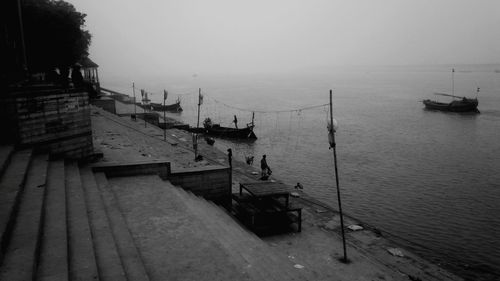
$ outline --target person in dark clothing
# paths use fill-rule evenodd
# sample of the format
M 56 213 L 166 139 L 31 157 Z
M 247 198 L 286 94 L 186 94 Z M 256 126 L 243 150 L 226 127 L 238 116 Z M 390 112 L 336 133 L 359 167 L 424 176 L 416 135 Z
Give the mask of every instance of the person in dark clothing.
M 238 121 L 236 115 L 234 115 L 234 120 L 233 121 L 235 125 L 235 128 L 238 129 L 238 124 L 237 126 Z
M 267 163 L 266 159 L 266 155 L 263 155 L 261 161 L 261 171 L 262 169 L 261 175 L 261 179 L 266 181 L 271 174 L 272 173 L 270 168 Z
M 80 70 L 81 70 L 81 68 L 79 64 L 75 64 L 73 67 L 71 75 L 71 77 L 74 87 L 77 88 L 83 87 L 84 84 L 83 77 Z

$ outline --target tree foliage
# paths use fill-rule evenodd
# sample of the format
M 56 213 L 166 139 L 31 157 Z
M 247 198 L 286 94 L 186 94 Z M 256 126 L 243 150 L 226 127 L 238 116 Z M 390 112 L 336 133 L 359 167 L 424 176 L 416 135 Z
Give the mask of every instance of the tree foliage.
M 78 12 L 72 4 L 63 1 L 45 0 L 24 0 L 22 8 L 28 66 L 31 71 L 44 71 L 52 69 L 56 67 L 62 68 L 66 68 L 77 62 L 88 54 L 88 50 L 91 40 L 91 35 L 88 31 L 84 29 L 86 14 Z

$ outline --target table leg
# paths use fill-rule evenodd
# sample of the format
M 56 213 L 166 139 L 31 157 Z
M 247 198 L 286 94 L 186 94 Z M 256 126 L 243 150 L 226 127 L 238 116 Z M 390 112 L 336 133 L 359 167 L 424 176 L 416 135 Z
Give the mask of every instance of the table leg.
M 301 209 L 299 209 L 298 212 L 298 232 L 301 232 L 302 219 L 301 214 L 302 216 L 301 211 Z

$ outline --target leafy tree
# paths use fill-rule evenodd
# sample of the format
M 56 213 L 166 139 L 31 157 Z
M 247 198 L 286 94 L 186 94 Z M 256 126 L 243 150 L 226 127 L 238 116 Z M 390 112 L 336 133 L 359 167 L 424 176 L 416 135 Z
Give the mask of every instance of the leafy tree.
M 78 12 L 72 4 L 63 1 L 45 0 L 25 0 L 22 4 L 22 10 L 28 67 L 31 72 L 40 72 L 50 70 L 56 67 L 60 68 L 61 70 L 66 69 L 84 57 L 88 55 L 88 50 L 91 40 L 91 35 L 88 31 L 84 29 L 86 14 Z

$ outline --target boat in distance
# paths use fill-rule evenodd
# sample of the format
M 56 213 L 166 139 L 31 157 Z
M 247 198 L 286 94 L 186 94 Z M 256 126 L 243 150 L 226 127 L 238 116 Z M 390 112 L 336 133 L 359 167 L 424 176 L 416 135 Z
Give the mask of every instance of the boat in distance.
M 151 110 L 155 111 L 159 111 L 178 112 L 182 112 L 183 110 L 180 104 L 180 101 L 177 101 L 176 103 L 168 105 L 165 105 L 165 106 L 159 103 L 150 103 L 151 109 Z
M 452 94 L 440 93 L 435 93 L 435 95 L 447 96 L 455 99 L 448 103 L 439 102 L 428 99 L 422 101 L 426 109 L 433 110 L 445 111 L 450 112 L 470 112 L 479 113 L 478 106 L 478 101 L 477 97 L 481 88 L 477 88 L 476 97 L 472 98 L 462 97 L 454 95 L 454 77 L 455 69 L 453 68 L 451 73 L 452 85 Z
M 473 98 L 461 97 L 453 95 L 437 93 L 435 94 L 439 95 L 450 96 L 458 99 L 452 101 L 448 103 L 446 103 L 435 101 L 429 99 L 423 100 L 423 105 L 424 103 L 426 109 L 433 110 L 445 111 L 450 112 L 472 112 L 479 113 L 478 106 L 478 98 Z

